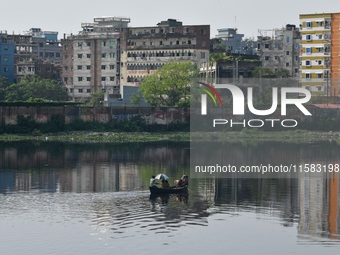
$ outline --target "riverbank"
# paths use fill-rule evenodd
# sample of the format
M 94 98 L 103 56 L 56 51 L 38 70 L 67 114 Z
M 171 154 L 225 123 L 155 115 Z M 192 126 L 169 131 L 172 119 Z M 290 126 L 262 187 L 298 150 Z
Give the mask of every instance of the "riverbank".
M 29 141 L 62 142 L 85 143 L 125 143 L 164 142 L 168 141 L 175 142 L 190 142 L 191 140 L 198 141 L 217 141 L 236 142 L 259 141 L 275 141 L 296 143 L 333 140 L 340 143 L 340 132 L 320 132 L 299 130 L 293 131 L 268 132 L 255 130 L 243 130 L 245 131 L 215 132 L 209 132 L 205 133 L 201 132 L 194 133 L 184 132 L 163 132 L 159 133 L 147 132 L 92 132 L 88 131 L 74 132 L 64 132 L 34 135 L 2 134 L 0 136 L 0 141 L 6 142 L 13 141 Z

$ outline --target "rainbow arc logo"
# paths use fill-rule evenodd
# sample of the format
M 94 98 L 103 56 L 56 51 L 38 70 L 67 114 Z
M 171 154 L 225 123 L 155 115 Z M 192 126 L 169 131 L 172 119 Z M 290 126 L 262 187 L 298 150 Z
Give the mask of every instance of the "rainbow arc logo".
M 210 96 L 210 97 L 213 101 L 216 107 L 217 103 L 216 99 L 217 98 L 217 99 L 221 107 L 222 105 L 222 100 L 219 94 L 213 86 L 207 84 L 202 82 L 197 82 L 202 85 L 202 89 L 206 94 Z M 216 97 L 215 99 L 215 95 Z

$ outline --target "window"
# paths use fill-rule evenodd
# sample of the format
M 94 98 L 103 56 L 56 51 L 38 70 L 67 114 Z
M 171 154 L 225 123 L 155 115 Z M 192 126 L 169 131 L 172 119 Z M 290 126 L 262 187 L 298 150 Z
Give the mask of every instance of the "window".
M 206 41 L 202 41 L 201 44 L 202 46 L 206 46 Z
M 290 65 L 290 63 L 288 62 L 286 62 L 286 67 L 289 67 Z
M 86 89 L 86 93 L 91 93 L 91 89 Z
M 179 41 L 176 41 L 176 45 L 179 45 Z
M 6 55 L 4 58 L 4 62 L 8 62 L 9 59 Z
M 311 35 L 306 35 L 306 40 L 309 41 L 311 40 Z
M 110 81 L 114 81 L 114 77 L 111 76 L 110 79 Z
M 294 56 L 294 60 L 297 62 L 299 59 L 299 57 L 298 56 Z
M 64 81 L 67 85 L 68 79 L 67 77 L 64 77 Z
M 9 68 L 6 67 L 2 70 L 4 70 L 4 72 L 9 72 Z
M 110 70 L 113 70 L 115 66 L 116 65 L 111 65 L 109 66 Z
M 106 41 L 102 41 L 101 45 L 103 46 L 101 47 L 105 47 L 106 45 Z
M 322 21 L 318 21 L 316 22 L 318 26 L 322 27 L 323 26 L 323 22 Z
M 306 66 L 310 66 L 311 64 L 310 60 L 306 60 Z
M 106 53 L 102 53 L 101 56 L 102 58 L 106 58 Z
M 290 41 L 290 37 L 288 35 L 286 38 L 286 42 L 289 43 Z
M 306 22 L 306 28 L 311 28 L 312 27 L 312 23 L 310 22 Z
M 89 48 L 91 46 L 91 42 L 88 42 L 86 43 Z
M 78 58 L 81 59 L 82 58 L 82 54 L 78 54 Z
M 188 33 L 189 32 L 189 28 L 188 27 L 184 27 L 183 29 L 183 33 Z
M 51 71 L 51 67 L 46 67 L 46 71 L 49 72 Z
M 277 49 L 278 47 L 279 49 L 279 44 L 276 43 L 274 47 Z
M 201 30 L 202 34 L 206 34 L 207 30 L 206 32 L 206 29 L 203 29 Z
M 205 55 L 206 56 L 204 52 L 201 52 L 200 56 L 201 54 L 201 59 L 205 59 Z
M 115 46 L 115 42 L 114 41 L 110 41 L 110 45 L 111 47 Z
M 306 79 L 310 79 L 311 77 L 310 73 L 306 73 L 305 76 Z
M 78 89 L 79 94 L 80 93 L 83 93 L 83 89 Z
M 156 45 L 154 43 L 154 42 L 150 42 L 150 46 Z
M 101 77 L 101 81 L 106 81 L 106 77 Z
M 317 78 L 320 78 L 318 79 L 323 78 L 322 75 L 322 73 L 318 73 L 317 76 Z
M 78 81 L 81 82 L 83 79 L 83 77 L 78 77 Z
M 159 45 L 163 45 L 163 42 L 161 41 L 160 40 Z
M 77 68 L 77 70 L 82 70 L 82 65 L 78 65 Z
M 295 49 L 299 49 L 299 44 L 297 42 L 295 45 Z
M 311 54 L 311 49 L 312 48 L 308 47 L 306 49 L 306 54 Z
M 78 42 L 78 47 L 82 47 L 82 42 Z
M 154 34 L 155 33 L 155 29 L 151 29 L 151 33 Z
M 110 53 L 110 58 L 114 58 L 115 57 L 115 53 Z
M 275 56 L 274 59 L 278 61 L 279 60 L 279 56 Z
M 188 44 L 190 45 L 191 44 L 191 40 L 188 40 Z
M 286 51 L 286 54 L 287 56 L 291 54 L 290 53 L 289 51 Z
M 169 30 L 170 33 L 174 33 L 175 32 L 175 28 L 174 27 L 170 27 Z
M 64 70 L 67 71 L 68 70 L 68 66 L 64 66 Z
M 68 50 L 68 45 L 64 45 L 64 49 L 67 50 Z
M 322 36 L 324 35 L 321 34 L 317 35 L 318 40 L 319 39 L 322 39 L 324 37 Z
M 106 70 L 106 65 L 101 65 L 101 69 L 104 70 Z
M 70 88 L 70 93 L 74 93 L 74 89 L 72 88 Z
M 87 65 L 86 68 L 87 70 L 91 70 L 91 65 Z
M 171 45 L 175 45 L 175 42 L 171 41 L 170 44 Z
M 87 56 L 86 54 L 87 58 L 91 58 L 91 54 L 87 54 Z
M 321 47 L 320 47 L 315 48 L 319 51 L 318 52 L 322 53 L 323 52 L 323 48 Z
M 296 67 L 294 71 L 296 72 L 294 73 L 298 73 L 298 69 Z
M 265 44 L 265 48 L 268 49 L 269 48 L 269 44 Z
M 186 43 L 186 41 L 182 41 L 182 45 L 185 45 Z
M 318 60 L 317 63 L 318 61 L 318 65 L 322 65 L 322 63 L 323 65 L 322 60 Z
M 91 77 L 86 77 L 86 79 L 89 83 L 91 81 Z
M 265 61 L 269 61 L 269 56 L 265 56 L 264 60 L 265 58 Z

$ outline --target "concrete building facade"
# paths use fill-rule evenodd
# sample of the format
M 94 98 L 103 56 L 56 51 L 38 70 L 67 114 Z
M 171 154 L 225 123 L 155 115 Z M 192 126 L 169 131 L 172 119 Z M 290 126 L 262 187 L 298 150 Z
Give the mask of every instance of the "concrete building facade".
M 320 14 L 300 14 L 300 25 L 302 37 L 300 57 L 301 59 L 301 85 L 307 88 L 315 95 L 332 96 L 336 97 L 339 96 L 339 74 L 340 68 L 339 61 L 340 31 L 340 13 L 324 13 Z
M 238 34 L 237 32 L 237 28 L 220 28 L 222 29 L 218 29 L 218 33 L 215 37 L 216 39 L 220 39 L 221 40 L 221 44 L 225 45 L 227 47 L 227 51 L 231 53 L 232 54 L 249 54 L 251 55 L 256 53 L 256 49 L 257 45 L 255 41 L 251 40 L 243 40 L 244 34 Z
M 157 24 L 157 26 L 145 27 L 139 27 L 125 28 L 121 33 L 121 73 L 121 84 L 125 86 L 138 86 L 145 76 L 153 73 L 167 63 L 172 62 L 177 62 L 190 61 L 199 67 L 203 63 L 208 62 L 209 58 L 210 40 L 210 25 L 183 25 L 182 22 L 172 19 L 168 19 Z
M 63 40 L 62 41 L 63 50 L 62 54 L 63 58 L 62 65 L 63 70 L 62 79 L 64 84 L 67 88 L 73 100 L 78 101 L 88 101 L 92 93 L 103 90 L 111 94 L 119 94 L 120 80 L 120 30 L 127 27 L 131 19 L 120 17 L 99 17 L 94 19 L 94 23 L 82 23 L 82 31 L 78 34 Z M 73 60 L 72 69 L 73 83 L 70 79 L 70 62 L 67 61 L 71 56 Z M 71 47 L 74 54 L 69 56 Z M 72 46 L 69 44 L 72 40 Z
M 41 28 L 32 28 L 25 32 L 25 35 L 31 36 L 32 40 L 33 48 L 33 53 L 37 56 L 40 61 L 43 61 L 51 63 L 58 64 L 61 62 L 61 44 L 59 39 L 58 41 L 58 32 L 50 31 L 42 31 Z
M 9 85 L 13 83 L 14 83 L 14 42 L 10 39 L 8 38 L 7 31 L 0 31 L 0 76 L 6 77 Z
M 271 69 L 274 71 L 281 69 L 285 69 L 289 71 L 289 75 L 292 77 L 299 77 L 299 72 L 300 62 L 299 58 L 300 52 L 300 46 L 301 38 L 299 29 L 294 25 L 286 25 L 286 27 L 281 29 L 267 30 L 259 30 L 257 50 L 259 56 L 262 63 L 262 67 Z

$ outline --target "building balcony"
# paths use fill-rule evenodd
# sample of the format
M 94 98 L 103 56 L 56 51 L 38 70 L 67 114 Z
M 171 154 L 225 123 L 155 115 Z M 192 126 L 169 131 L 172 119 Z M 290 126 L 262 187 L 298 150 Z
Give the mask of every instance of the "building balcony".
M 127 58 L 127 63 L 136 63 L 155 62 L 155 63 L 159 62 L 178 61 L 189 61 L 194 60 L 197 58 L 194 56 L 172 56 L 170 57 L 135 57 L 137 58 L 131 57 Z
M 192 49 L 196 48 L 196 44 L 182 44 L 178 45 L 176 44 L 174 45 L 141 45 L 135 46 L 137 45 L 131 45 L 127 46 L 127 50 L 135 50 L 154 51 L 163 51 L 168 50 L 166 51 L 173 50 L 185 50 Z

